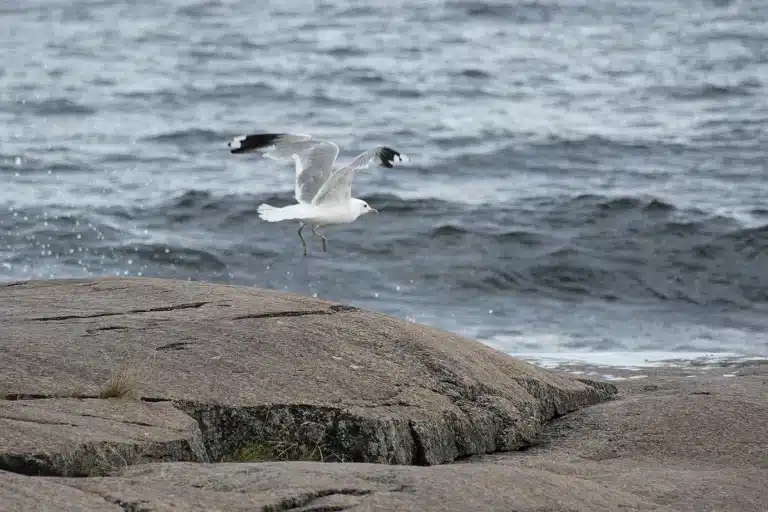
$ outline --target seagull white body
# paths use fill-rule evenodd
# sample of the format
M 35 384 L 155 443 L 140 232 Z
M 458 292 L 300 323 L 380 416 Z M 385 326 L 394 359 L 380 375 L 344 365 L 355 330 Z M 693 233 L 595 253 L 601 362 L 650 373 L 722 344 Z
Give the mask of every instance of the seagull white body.
M 351 186 L 355 171 L 367 168 L 373 162 L 385 167 L 392 167 L 393 161 L 402 161 L 400 153 L 388 147 L 380 146 L 360 154 L 350 164 L 334 169 L 339 150 L 336 144 L 306 135 L 279 133 L 261 133 L 238 136 L 228 143 L 232 153 L 260 152 L 266 157 L 278 160 L 294 159 L 296 168 L 295 197 L 297 204 L 281 207 L 262 204 L 257 209 L 260 218 L 268 222 L 277 222 L 287 220 L 298 220 L 301 224 L 298 233 L 306 255 L 307 247 L 301 232 L 306 224 L 312 225 L 312 232 L 322 238 L 323 250 L 327 252 L 327 239 L 315 230 L 321 226 L 353 223 L 361 215 L 372 212 L 379 213 L 364 201 L 351 196 Z
M 262 204 L 257 208 L 260 218 L 268 222 L 276 222 L 284 220 L 299 220 L 307 224 L 311 224 L 317 227 L 324 225 L 331 225 L 352 223 L 361 215 L 369 211 L 376 211 L 369 207 L 367 209 L 361 204 L 356 203 L 352 198 L 347 204 L 319 207 L 315 205 L 301 203 L 280 208 L 266 204 Z

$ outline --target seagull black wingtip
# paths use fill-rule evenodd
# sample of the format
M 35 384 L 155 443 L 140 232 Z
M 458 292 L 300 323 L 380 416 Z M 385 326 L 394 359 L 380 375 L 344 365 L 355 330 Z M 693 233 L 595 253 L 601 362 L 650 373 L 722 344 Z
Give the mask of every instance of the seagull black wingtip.
M 231 153 L 243 153 L 257 150 L 271 145 L 283 134 L 267 133 L 260 133 L 258 134 L 251 134 L 239 136 L 231 140 L 228 144 Z
M 382 166 L 388 168 L 392 168 L 394 167 L 392 163 L 395 157 L 400 159 L 401 157 L 400 153 L 389 147 L 384 146 L 380 149 L 379 154 L 380 161 Z

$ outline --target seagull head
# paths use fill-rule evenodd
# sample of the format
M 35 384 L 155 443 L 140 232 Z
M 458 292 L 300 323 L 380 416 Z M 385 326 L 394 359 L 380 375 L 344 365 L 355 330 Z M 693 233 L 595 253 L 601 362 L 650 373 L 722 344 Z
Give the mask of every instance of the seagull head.
M 377 209 L 372 208 L 367 202 L 359 199 L 352 199 L 352 212 L 358 217 L 364 214 L 371 213 L 379 213 Z

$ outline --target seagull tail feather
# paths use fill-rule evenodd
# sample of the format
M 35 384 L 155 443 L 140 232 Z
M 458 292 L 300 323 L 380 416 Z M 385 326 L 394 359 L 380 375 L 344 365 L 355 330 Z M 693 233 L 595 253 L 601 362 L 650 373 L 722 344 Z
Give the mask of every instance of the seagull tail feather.
M 268 222 L 277 222 L 287 220 L 299 219 L 297 210 L 293 204 L 285 207 L 275 207 L 265 203 L 257 207 L 257 212 L 260 218 Z

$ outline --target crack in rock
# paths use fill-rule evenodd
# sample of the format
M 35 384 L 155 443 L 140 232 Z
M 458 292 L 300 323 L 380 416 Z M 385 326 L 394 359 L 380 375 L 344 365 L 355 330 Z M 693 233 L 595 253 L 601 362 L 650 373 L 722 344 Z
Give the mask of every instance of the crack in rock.
M 104 500 L 108 502 L 119 506 L 127 512 L 150 512 L 153 510 L 149 506 L 149 501 L 124 501 L 117 499 L 109 499 L 102 496 Z
M 0 470 L 27 476 L 60 476 L 56 471 L 52 469 L 47 454 L 41 453 L 35 453 L 33 454 L 0 454 Z
M 116 326 L 109 326 L 94 328 L 86 329 L 86 334 L 96 334 L 102 331 L 123 330 L 132 329 L 126 326 L 114 325 Z
M 82 395 L 62 397 L 53 395 L 35 394 L 26 395 L 18 394 L 11 394 L 0 397 L 10 401 L 33 400 L 47 400 L 67 398 L 108 400 L 96 395 Z M 139 421 L 134 421 L 123 419 L 115 420 L 117 419 L 87 413 L 79 412 L 77 416 L 87 417 L 146 427 L 158 427 L 158 425 Z M 62 425 L 76 427 L 80 425 L 64 422 L 56 422 L 52 421 L 27 419 L 9 416 L 4 418 L 18 421 L 54 425 Z M 173 402 L 169 399 L 149 397 L 141 397 L 140 400 L 144 402 L 154 403 L 161 402 Z
M 3 395 L 3 399 L 11 401 L 21 400 L 25 400 L 46 399 L 52 398 L 52 396 L 43 394 L 31 394 L 13 393 Z
M 156 312 L 172 311 L 177 310 L 200 308 L 210 302 L 205 301 L 203 302 L 197 302 L 143 309 L 136 309 L 123 312 L 112 312 L 98 313 L 83 315 L 67 315 L 48 317 L 40 317 L 28 319 L 32 321 L 56 321 L 72 319 L 82 319 L 137 314 Z
M 71 423 L 66 422 L 62 422 L 52 421 L 40 419 L 31 419 L 12 416 L 3 416 L 3 419 L 22 422 L 39 424 L 52 425 L 63 426 L 78 427 L 79 425 Z
M 335 495 L 360 496 L 364 496 L 372 493 L 374 491 L 359 489 L 341 488 L 343 489 L 330 489 L 305 493 L 295 497 L 284 499 L 274 505 L 268 505 L 263 508 L 264 512 L 282 512 L 300 509 L 308 506 L 317 499 Z M 319 510 L 329 510 L 327 508 Z M 335 510 L 344 510 L 336 508 Z
M 420 436 L 415 427 L 414 421 L 410 420 L 408 424 L 409 424 L 409 428 L 413 441 L 414 446 L 411 464 L 414 465 L 427 465 L 425 450 Z
M 94 288 L 97 286 L 104 283 L 97 281 L 88 281 L 90 282 L 81 283 L 74 286 L 83 287 L 90 287 L 94 289 L 91 291 L 101 292 L 105 291 L 109 292 L 113 291 L 129 289 L 133 287 L 129 285 L 119 286 L 110 286 L 106 288 Z
M 155 351 L 160 351 L 175 350 L 175 351 L 188 349 L 187 348 L 192 345 L 195 345 L 195 343 L 189 342 L 174 342 L 156 348 Z
M 83 399 L 101 399 L 102 397 L 98 395 L 76 394 L 68 394 L 64 395 L 48 394 L 22 393 L 12 393 L 1 396 L 0 398 L 11 401 L 26 400 L 35 400 L 58 399 L 66 398 Z
M 156 397 L 140 397 L 140 400 L 144 402 L 154 403 L 165 402 L 170 402 L 175 404 L 175 400 L 171 399 L 172 398 Z
M 158 425 L 148 423 L 144 422 L 127 420 L 123 419 L 116 419 L 97 415 L 85 413 L 77 413 L 78 416 L 80 416 L 101 419 L 107 421 L 116 422 L 133 425 L 149 427 L 157 427 Z
M 289 311 L 265 313 L 256 313 L 243 315 L 234 317 L 233 320 L 254 319 L 267 318 L 290 317 L 318 315 L 329 315 L 341 312 L 347 312 L 358 311 L 359 308 L 347 305 L 333 305 L 327 310 L 293 311 Z

